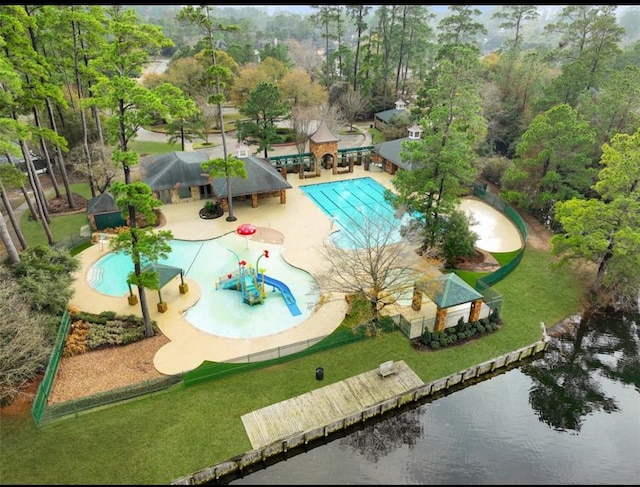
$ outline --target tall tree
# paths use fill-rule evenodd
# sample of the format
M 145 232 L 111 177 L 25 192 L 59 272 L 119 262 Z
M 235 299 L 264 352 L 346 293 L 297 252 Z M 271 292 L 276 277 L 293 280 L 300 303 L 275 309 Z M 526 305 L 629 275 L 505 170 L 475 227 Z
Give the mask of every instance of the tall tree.
M 32 125 L 20 122 L 22 115 L 29 113 L 39 99 L 38 90 L 33 88 L 38 84 L 30 85 L 28 80 L 34 78 L 34 74 L 42 70 L 29 40 L 28 27 L 31 21 L 22 7 L 6 5 L 0 7 L 0 80 L 3 88 L 0 92 L 0 120 L 9 131 L 2 135 L 13 137 L 9 143 L 17 141 L 23 156 L 36 205 L 32 216 L 41 222 L 50 246 L 55 242 L 49 224 L 48 203 L 42 185 L 34 167 L 29 146 L 27 142 L 41 135 L 48 137 L 52 135 L 45 129 L 38 129 Z
M 243 179 L 247 178 L 247 172 L 244 166 L 244 162 L 234 156 L 229 156 L 224 158 L 216 158 L 206 161 L 200 165 L 202 168 L 211 178 L 224 177 L 227 185 L 227 200 L 229 212 L 226 221 L 235 221 L 238 219 L 234 216 L 233 209 L 232 177 L 239 177 Z
M 140 76 L 142 66 L 149 60 L 151 50 L 172 45 L 171 41 L 164 36 L 158 27 L 139 23 L 135 10 L 113 5 L 109 10 L 108 31 L 112 38 L 100 57 L 93 60 L 101 70 L 98 83 L 95 87 L 95 96 L 90 102 L 103 109 L 107 115 L 107 126 L 109 143 L 116 146 L 112 156 L 113 160 L 123 167 L 125 185 L 132 184 L 130 168 L 138 163 L 138 154 L 129 150 L 129 142 L 135 138 L 139 128 L 152 122 L 156 116 L 168 117 L 168 110 L 158 95 L 139 84 L 136 79 Z M 120 202 L 128 204 L 127 218 L 131 240 L 132 256 L 145 328 L 153 334 L 153 330 L 147 303 L 144 284 L 141 279 L 142 270 L 137 239 L 145 234 L 138 233 L 137 201 L 131 193 L 128 198 L 122 198 Z M 133 192 L 139 187 L 135 186 Z
M 324 54 L 325 56 L 324 69 L 325 67 L 324 80 L 328 92 L 333 82 L 333 76 L 334 70 L 331 64 L 331 53 L 332 49 L 330 47 L 331 41 L 337 40 L 336 29 L 332 26 L 340 18 L 341 7 L 333 5 L 311 5 L 311 8 L 316 9 L 317 13 L 308 16 L 308 20 L 314 25 L 320 25 L 323 31 L 321 35 L 325 42 Z
M 354 132 L 354 123 L 357 117 L 363 113 L 366 107 L 366 101 L 360 92 L 349 90 L 339 98 L 339 104 L 350 126 L 350 130 Z
M 440 43 L 439 56 L 450 55 L 454 53 L 449 48 L 461 45 L 467 45 L 480 52 L 478 39 L 479 35 L 488 33 L 485 26 L 474 18 L 481 15 L 482 11 L 470 5 L 451 5 L 447 8 L 451 13 L 441 19 L 438 25 L 439 32 L 438 37 L 438 42 Z
M 155 93 L 162 99 L 164 104 L 168 107 L 167 133 L 169 136 L 169 141 L 172 142 L 179 138 L 181 145 L 181 150 L 185 151 L 185 138 L 192 142 L 196 136 L 200 136 L 201 132 L 195 127 L 193 123 L 196 119 L 198 114 L 201 114 L 193 99 L 189 98 L 180 88 L 168 83 L 164 83 L 155 88 Z
M 358 73 L 359 69 L 361 44 L 362 43 L 364 34 L 368 28 L 368 26 L 365 20 L 372 6 L 362 5 L 345 5 L 346 13 L 355 25 L 356 29 L 356 48 L 354 56 L 353 77 L 352 81 L 353 91 L 357 91 L 358 85 Z
M 502 178 L 503 188 L 502 195 L 505 200 L 531 213 L 542 222 L 553 220 L 553 207 L 556 202 L 587 195 L 595 181 L 597 172 L 593 158 L 595 147 L 595 130 L 589 122 L 579 119 L 576 111 L 566 104 L 561 104 L 535 118 L 517 145 L 515 163 L 508 168 Z
M 350 230 L 340 230 L 339 246 L 327 242 L 317 250 L 319 255 L 328 265 L 327 270 L 320 272 L 316 278 L 319 288 L 326 293 L 337 293 L 341 296 L 352 295 L 357 299 L 366 300 L 370 305 L 370 319 L 373 318 L 374 332 L 376 332 L 380 312 L 387 306 L 412 295 L 414 288 L 433 276 L 426 276 L 416 264 L 414 247 L 416 236 L 409 233 L 399 239 L 402 228 L 400 220 L 386 221 L 373 212 L 363 214 L 361 221 L 350 221 Z
M 576 109 L 584 119 L 590 120 L 596 129 L 598 147 L 605 143 L 609 143 L 616 133 L 632 134 L 640 124 L 640 66 L 628 65 L 624 69 L 614 72 L 603 85 L 602 89 L 595 92 L 584 92 Z
M 522 28 L 525 21 L 530 20 L 535 20 L 540 16 L 536 5 L 502 5 L 490 17 L 500 19 L 503 21 L 497 26 L 501 29 L 512 29 L 514 33 L 513 38 L 505 42 L 505 46 L 510 50 L 518 50 L 522 42 Z
M 508 39 L 504 44 L 502 50 L 506 58 L 505 77 L 505 86 L 511 86 L 511 72 L 521 50 L 523 36 L 521 32 L 525 21 L 538 19 L 539 13 L 535 5 L 502 5 L 497 11 L 492 14 L 492 18 L 502 19 L 502 21 L 499 25 L 500 29 L 514 30 L 513 39 Z
M 211 65 L 208 70 L 215 86 L 215 94 L 210 96 L 208 102 L 217 105 L 223 150 L 223 157 L 225 160 L 229 157 L 226 138 L 222 105 L 225 100 L 225 96 L 223 90 L 224 84 L 231 79 L 231 70 L 227 67 L 218 64 L 216 55 L 214 34 L 217 32 L 234 32 L 239 29 L 235 26 L 223 26 L 221 23 L 216 26 L 211 18 L 211 10 L 210 6 L 207 5 L 196 8 L 192 6 L 183 7 L 175 18 L 181 21 L 185 21 L 200 28 L 204 33 L 208 48 L 207 51 L 211 58 Z M 227 218 L 227 221 L 235 221 L 235 217 L 231 212 Z
M 423 130 L 420 139 L 408 139 L 402 143 L 401 157 L 412 169 L 398 171 L 394 178 L 395 195 L 389 193 L 389 198 L 395 207 L 420 214 L 424 232 L 423 249 L 432 248 L 440 243 L 447 215 L 456 208 L 461 195 L 467 192 L 475 177 L 476 170 L 473 164 L 476 149 L 486 136 L 486 121 L 482 116 L 482 103 L 479 93 L 481 86 L 478 75 L 479 63 L 476 49 L 465 45 L 443 45 L 447 55 L 441 56 L 430 81 L 419 91 L 414 116 L 418 117 Z
M 0 211 L 0 241 L 3 244 L 8 256 L 9 260 L 14 264 L 18 264 L 20 260 L 19 254 L 15 245 L 12 239 L 5 220 L 4 216 Z
M 291 107 L 288 101 L 284 99 L 284 95 L 279 86 L 271 82 L 260 82 L 250 94 L 247 100 L 239 109 L 240 113 L 247 116 L 250 120 L 238 124 L 238 138 L 251 144 L 258 143 L 258 150 L 264 150 L 264 157 L 268 159 L 268 150 L 272 149 L 271 145 L 277 138 L 276 124 L 290 113 Z
M 555 204 L 555 216 L 562 226 L 562 231 L 553 236 L 551 242 L 554 253 L 562 256 L 559 265 L 572 261 L 586 261 L 596 264 L 598 268 L 596 277 L 592 286 L 594 307 L 611 306 L 623 309 L 636 310 L 640 288 L 640 166 L 638 162 L 640 155 L 640 128 L 633 135 L 617 134 L 612 139 L 611 144 L 604 144 L 600 163 L 602 167 L 599 173 L 599 179 L 595 186 L 597 197 L 586 199 L 573 199 Z
M 542 111 L 558 103 L 566 103 L 575 108 L 580 93 L 593 89 L 600 89 L 608 74 L 611 62 L 620 49 L 619 45 L 625 30 L 616 23 L 616 5 L 568 5 L 561 11 L 558 22 L 547 24 L 544 29 L 545 33 L 561 34 L 559 47 L 551 53 L 550 59 L 560 64 L 562 72 L 549 86 L 545 97 L 540 100 Z
M 0 164 L 0 195 L 13 228 L 15 234 L 23 250 L 28 246 L 25 238 L 22 232 L 19 220 L 14 211 L 10 200 L 7 194 L 7 188 L 12 189 L 18 188 L 24 185 L 26 177 L 17 167 L 12 164 Z M 13 245 L 13 241 L 3 240 L 6 249 Z M 16 256 L 9 251 L 10 258 L 14 261 Z M 9 236 L 8 231 L 3 237 Z
M 141 305 L 143 297 L 140 291 L 145 288 L 159 290 L 159 277 L 157 271 L 150 269 L 143 270 L 143 264 L 156 263 L 161 258 L 166 258 L 171 251 L 171 246 L 166 242 L 173 237 L 171 232 L 167 230 L 159 230 L 155 231 L 152 227 L 157 218 L 154 209 L 162 205 L 162 202 L 154 198 L 148 185 L 142 182 L 124 183 L 117 181 L 110 187 L 116 203 L 125 218 L 131 214 L 130 209 L 134 207 L 137 214 L 144 218 L 145 226 L 129 225 L 124 232 L 119 232 L 115 237 L 109 240 L 110 249 L 130 255 L 134 264 L 134 269 L 128 277 L 128 282 L 138 287 Z M 153 324 L 147 309 L 143 308 L 143 314 L 146 338 L 154 336 Z
M 34 20 L 33 24 L 38 26 L 37 30 L 30 24 L 29 31 L 32 46 L 34 51 L 42 54 L 40 62 L 43 68 L 43 73 L 38 78 L 38 82 L 43 85 L 42 94 L 43 101 L 47 112 L 50 128 L 55 135 L 59 135 L 53 108 L 54 101 L 58 107 L 65 107 L 67 103 L 63 96 L 61 88 L 55 82 L 53 70 L 48 58 L 48 51 L 45 43 L 51 39 L 40 39 L 39 32 L 46 32 L 50 24 L 55 21 L 57 11 L 47 6 L 33 6 L 24 5 L 25 12 Z M 55 139 L 53 145 L 56 152 L 59 171 L 62 178 L 69 208 L 75 209 L 75 205 L 66 168 L 63 152 L 68 150 L 67 143 L 64 139 Z M 57 196 L 60 196 L 57 180 L 53 170 L 46 139 L 41 137 L 40 144 L 47 163 L 48 173 Z M 33 113 L 35 122 L 38 126 L 42 126 L 38 107 L 33 107 Z

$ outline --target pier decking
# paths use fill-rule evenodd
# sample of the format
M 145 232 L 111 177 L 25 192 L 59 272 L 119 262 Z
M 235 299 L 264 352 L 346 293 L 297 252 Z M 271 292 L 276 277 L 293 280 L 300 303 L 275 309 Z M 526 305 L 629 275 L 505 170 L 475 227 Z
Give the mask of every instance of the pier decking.
M 253 411 L 242 416 L 242 420 L 253 448 L 258 449 L 284 438 L 330 424 L 377 404 L 396 397 L 425 384 L 403 360 L 393 362 L 394 373 L 385 377 L 381 375 L 378 368 L 317 389 L 293 398 Z

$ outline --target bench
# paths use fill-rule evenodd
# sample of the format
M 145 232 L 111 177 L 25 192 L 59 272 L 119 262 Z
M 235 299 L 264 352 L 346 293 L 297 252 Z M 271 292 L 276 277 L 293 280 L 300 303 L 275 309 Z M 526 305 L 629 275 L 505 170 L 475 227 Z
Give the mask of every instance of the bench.
M 387 361 L 380 364 L 379 368 L 379 372 L 380 374 L 383 378 L 396 372 L 394 367 L 394 363 L 391 359 L 391 361 Z

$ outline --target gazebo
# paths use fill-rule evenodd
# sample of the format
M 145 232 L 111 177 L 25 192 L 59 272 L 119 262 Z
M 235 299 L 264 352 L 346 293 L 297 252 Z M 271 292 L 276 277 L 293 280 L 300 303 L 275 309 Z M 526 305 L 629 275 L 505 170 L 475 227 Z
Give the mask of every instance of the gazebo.
M 180 275 L 181 283 L 179 286 L 179 290 L 182 295 L 188 292 L 188 285 L 184 281 L 184 271 L 182 268 L 156 263 L 150 263 L 142 268 L 142 272 L 151 271 L 155 271 L 159 277 L 159 282 L 157 290 L 159 298 L 158 307 L 158 311 L 163 312 L 167 311 L 167 303 L 162 300 L 161 289 L 178 275 Z M 137 296 L 133 295 L 130 282 L 127 282 L 129 287 L 129 294 L 128 298 L 131 305 L 137 304 Z
M 447 273 L 428 281 L 415 290 L 414 294 L 424 293 L 437 305 L 435 331 L 441 331 L 448 327 L 456 325 L 459 318 L 463 317 L 469 322 L 477 321 L 480 317 L 484 297 L 455 273 Z M 412 303 L 420 303 L 421 299 L 414 299 Z M 487 315 L 490 310 L 487 305 Z M 412 304 L 415 310 L 417 305 Z

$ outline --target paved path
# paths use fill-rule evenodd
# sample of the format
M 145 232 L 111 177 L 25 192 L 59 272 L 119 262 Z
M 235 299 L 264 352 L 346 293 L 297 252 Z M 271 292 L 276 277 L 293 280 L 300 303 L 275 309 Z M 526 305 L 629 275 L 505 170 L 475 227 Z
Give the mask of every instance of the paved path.
M 336 134 L 339 139 L 338 146 L 340 149 L 372 145 L 372 139 L 371 135 L 366 128 L 367 124 L 355 124 L 355 127 L 359 129 L 359 133 L 353 134 Z M 216 145 L 211 148 L 196 149 L 200 151 L 206 151 L 211 158 L 219 157 L 223 157 L 223 152 L 222 137 L 219 133 L 209 134 L 208 140 Z M 167 142 L 167 138 L 166 134 L 146 130 L 142 128 L 138 132 L 136 140 L 144 141 Z M 295 145 L 275 147 L 267 152 L 270 157 L 281 155 L 296 154 L 297 150 Z M 234 154 L 238 143 L 236 131 L 225 133 L 228 154 Z M 259 157 L 264 157 L 263 151 L 257 152 L 257 145 L 249 146 L 252 153 Z M 185 142 L 185 151 L 193 150 L 193 145 L 189 142 Z M 234 109 L 227 109 L 230 111 L 236 110 Z M 308 144 L 306 150 L 308 152 Z

